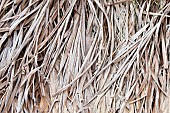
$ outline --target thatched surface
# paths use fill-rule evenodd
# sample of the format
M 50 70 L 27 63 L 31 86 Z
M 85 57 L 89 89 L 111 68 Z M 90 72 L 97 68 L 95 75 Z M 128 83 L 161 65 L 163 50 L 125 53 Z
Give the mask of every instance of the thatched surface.
M 37 112 L 50 113 L 75 113 L 79 112 L 86 113 L 142 113 L 170 113 L 170 0 L 147 0 L 145 3 L 144 0 L 82 0 L 0 0 L 0 113 L 33 113 Z

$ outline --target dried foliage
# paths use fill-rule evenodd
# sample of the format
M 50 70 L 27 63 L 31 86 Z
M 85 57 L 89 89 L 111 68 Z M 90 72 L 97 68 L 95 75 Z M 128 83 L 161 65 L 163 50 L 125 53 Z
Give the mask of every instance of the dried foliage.
M 37 112 L 50 113 L 116 113 L 170 113 L 170 0 L 130 0 L 68 0 L 0 0 L 0 113 L 33 113 Z

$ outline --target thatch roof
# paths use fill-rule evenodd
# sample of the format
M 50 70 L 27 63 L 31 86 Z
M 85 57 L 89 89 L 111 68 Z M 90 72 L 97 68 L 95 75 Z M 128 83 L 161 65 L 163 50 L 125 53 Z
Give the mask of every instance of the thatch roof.
M 86 113 L 165 113 L 170 113 L 170 1 L 168 0 L 115 0 L 25 0 L 0 0 L 0 113 L 34 113 L 39 112 L 48 113 L 75 113 L 79 112 Z

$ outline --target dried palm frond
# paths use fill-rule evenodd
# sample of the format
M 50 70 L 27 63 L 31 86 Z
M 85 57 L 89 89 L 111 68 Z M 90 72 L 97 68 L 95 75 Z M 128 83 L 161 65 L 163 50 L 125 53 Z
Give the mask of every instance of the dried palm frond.
M 30 113 L 38 112 L 51 113 L 73 113 L 77 112 L 88 113 L 114 113 L 118 112 L 123 113 L 169 113 L 170 111 L 170 20 L 170 4 L 169 0 L 150 0 L 146 1 L 142 0 L 76 0 L 0 0 L 0 113 L 12 112 L 21 113 L 27 112 Z

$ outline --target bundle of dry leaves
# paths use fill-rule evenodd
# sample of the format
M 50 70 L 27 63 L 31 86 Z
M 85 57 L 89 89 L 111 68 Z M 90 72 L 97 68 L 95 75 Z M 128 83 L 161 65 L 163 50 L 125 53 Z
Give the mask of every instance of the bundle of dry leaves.
M 170 0 L 90 0 L 0 0 L 0 112 L 3 113 L 59 113 L 134 113 L 170 113 Z

